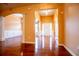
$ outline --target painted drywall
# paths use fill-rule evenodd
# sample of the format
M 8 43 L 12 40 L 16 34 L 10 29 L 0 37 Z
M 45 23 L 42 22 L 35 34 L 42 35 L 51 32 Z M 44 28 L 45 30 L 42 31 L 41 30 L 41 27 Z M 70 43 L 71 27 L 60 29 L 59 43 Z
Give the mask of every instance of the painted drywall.
M 11 15 L 6 16 L 4 22 L 4 37 L 6 38 L 10 38 L 18 36 L 21 36 L 22 35 L 21 26 L 21 17 L 16 14 L 15 16 L 15 14 L 11 14 Z
M 54 16 L 42 16 L 40 17 L 41 19 L 40 18 L 41 22 L 47 22 L 45 23 L 52 22 L 54 21 Z
M 61 44 L 65 43 L 63 42 L 64 40 L 64 24 L 63 26 L 64 22 L 64 17 L 63 16 L 65 15 L 60 13 L 63 12 L 64 8 L 64 5 L 62 4 L 33 4 L 29 5 L 31 4 L 23 6 L 22 7 L 18 7 L 10 9 L 4 10 L 2 11 L 2 15 L 6 16 L 13 13 L 20 13 L 24 14 L 24 23 L 23 21 L 24 27 L 23 31 L 24 33 L 24 41 L 27 42 L 35 42 L 35 29 L 34 25 L 35 21 L 35 11 L 42 9 L 58 9 L 58 15 L 59 29 L 59 37 L 58 35 L 59 39 L 59 43 Z
M 40 16 L 40 20 L 42 24 L 45 23 L 52 23 L 52 33 L 53 31 L 52 35 L 54 32 L 54 28 L 55 30 L 54 26 L 55 28 L 54 23 L 55 18 L 54 20 L 54 15 L 50 16 Z
M 79 55 L 79 4 L 65 4 L 65 46 L 67 46 L 75 55 Z

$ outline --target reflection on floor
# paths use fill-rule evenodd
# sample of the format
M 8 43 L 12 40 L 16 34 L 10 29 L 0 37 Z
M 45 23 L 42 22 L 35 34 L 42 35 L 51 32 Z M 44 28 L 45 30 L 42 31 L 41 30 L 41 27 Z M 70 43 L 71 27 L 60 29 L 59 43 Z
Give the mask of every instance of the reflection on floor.
M 24 56 L 71 56 L 71 55 L 63 46 L 59 46 L 58 48 L 52 50 L 44 49 L 38 49 L 38 51 L 36 53 L 34 50 L 34 45 L 32 44 L 23 44 L 23 50 L 22 51 L 24 52 L 22 52 Z
M 36 51 L 35 53 L 35 45 L 33 44 L 27 44 L 25 43 L 21 44 L 21 37 L 16 37 L 14 38 L 8 39 L 7 38 L 5 42 L 0 42 L 0 55 L 3 56 L 71 56 L 71 54 L 62 46 L 57 47 L 59 48 L 53 48 L 52 50 L 46 49 L 42 48 L 44 49 L 38 49 L 37 53 Z
M 1 49 L 0 52 L 1 50 L 0 55 L 6 56 L 10 56 L 8 55 L 12 56 L 16 56 L 20 55 L 21 49 L 21 36 L 16 37 L 7 39 L 3 42 L 0 42 L 0 46 L 1 44 L 0 49 Z

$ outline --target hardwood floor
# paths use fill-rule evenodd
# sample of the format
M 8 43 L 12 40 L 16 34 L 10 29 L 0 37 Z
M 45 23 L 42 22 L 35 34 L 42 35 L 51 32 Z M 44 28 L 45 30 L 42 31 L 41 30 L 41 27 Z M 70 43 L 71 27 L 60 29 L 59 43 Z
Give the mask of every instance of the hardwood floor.
M 3 51 L 1 55 L 6 56 L 19 56 L 21 53 L 21 36 L 16 37 L 7 39 L 3 42 L 0 43 L 0 44 L 2 47 L 1 46 L 1 51 Z
M 21 43 L 21 37 L 16 37 L 14 38 L 6 39 L 5 42 L 0 42 L 0 56 L 71 56 L 71 54 L 62 46 L 57 47 L 59 48 L 53 48 L 52 50 L 46 49 L 37 49 L 37 50 L 36 52 L 35 45 L 33 44 L 29 44 Z
M 35 48 L 33 44 L 21 44 L 23 45 L 22 49 L 23 47 L 22 52 L 24 56 L 70 56 L 72 55 L 62 46 L 57 47 L 59 48 L 55 48 L 51 50 L 47 49 L 38 49 L 37 53 L 35 50 Z

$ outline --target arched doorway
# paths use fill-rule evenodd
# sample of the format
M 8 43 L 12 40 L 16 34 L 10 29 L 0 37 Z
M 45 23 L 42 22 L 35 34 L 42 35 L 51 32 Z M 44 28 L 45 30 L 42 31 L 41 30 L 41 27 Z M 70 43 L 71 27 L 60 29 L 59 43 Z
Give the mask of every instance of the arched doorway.
M 14 55 L 12 54 L 16 55 L 20 55 L 21 51 L 21 44 L 23 40 L 23 19 L 24 15 L 20 13 L 12 13 L 14 14 L 10 14 L 4 17 L 4 40 L 5 38 L 4 42 L 5 41 L 4 45 L 5 45 L 4 53 L 6 54 L 8 51 L 8 55 L 12 55 L 10 54 Z M 11 52 L 10 53 L 10 51 L 11 51 Z M 17 51 L 17 52 L 16 53 L 16 51 Z

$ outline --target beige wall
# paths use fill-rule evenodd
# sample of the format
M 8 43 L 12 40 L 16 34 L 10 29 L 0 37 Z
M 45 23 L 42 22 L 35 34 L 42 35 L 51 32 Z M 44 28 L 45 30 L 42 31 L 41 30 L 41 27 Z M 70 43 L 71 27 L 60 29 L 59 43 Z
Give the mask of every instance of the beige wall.
M 43 16 L 39 17 L 42 19 L 39 19 L 43 22 L 54 22 L 54 16 Z
M 64 43 L 64 24 L 63 26 L 64 22 L 64 17 L 63 16 L 65 15 L 60 13 L 63 12 L 64 8 L 64 5 L 62 4 L 31 4 L 33 5 L 24 6 L 11 9 L 5 10 L 2 12 L 2 15 L 6 15 L 5 16 L 12 13 L 21 13 L 25 15 L 24 18 L 25 16 L 24 21 L 24 33 L 25 41 L 28 42 L 34 42 L 35 40 L 35 28 L 34 30 L 35 26 L 34 28 L 35 15 L 35 11 L 39 10 L 40 9 L 45 9 L 49 8 L 47 9 L 55 8 L 53 9 L 58 9 L 58 12 L 59 16 L 58 14 L 59 28 L 59 42 L 60 44 Z M 30 9 L 27 8 L 32 8 Z
M 65 7 L 65 44 L 71 51 L 77 55 L 79 55 L 79 4 L 66 4 Z
M 54 25 L 55 21 L 54 23 L 55 18 L 54 20 L 54 15 L 50 16 L 40 16 L 40 21 L 43 23 L 50 23 L 51 21 L 52 25 L 52 29 L 53 33 L 55 33 L 54 28 L 55 30 L 55 23 Z

